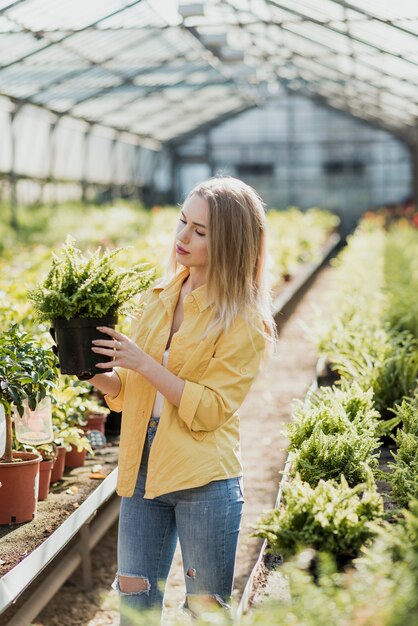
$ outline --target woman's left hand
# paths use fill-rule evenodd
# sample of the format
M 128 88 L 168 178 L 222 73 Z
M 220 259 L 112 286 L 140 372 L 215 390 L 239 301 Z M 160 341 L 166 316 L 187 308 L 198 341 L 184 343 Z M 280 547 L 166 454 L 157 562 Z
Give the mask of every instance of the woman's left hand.
M 111 362 L 102 363 L 98 363 L 96 367 L 105 369 L 111 367 L 120 367 L 136 371 L 140 371 L 141 365 L 146 357 L 146 353 L 142 350 L 130 339 L 125 335 L 109 327 L 96 327 L 100 332 L 109 335 L 109 339 L 103 339 L 93 340 L 94 347 L 92 349 L 93 352 L 105 355 L 112 358 Z

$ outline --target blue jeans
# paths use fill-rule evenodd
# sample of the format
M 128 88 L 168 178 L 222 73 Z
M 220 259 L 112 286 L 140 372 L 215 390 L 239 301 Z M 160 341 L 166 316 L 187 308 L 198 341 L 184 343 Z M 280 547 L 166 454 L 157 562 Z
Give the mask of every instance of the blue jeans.
M 121 626 L 134 624 L 124 613 L 125 606 L 134 611 L 162 608 L 165 584 L 179 537 L 186 585 L 186 600 L 183 606 L 188 611 L 188 596 L 203 595 L 213 597 L 219 605 L 229 610 L 228 604 L 232 591 L 236 553 L 242 509 L 244 503 L 241 477 L 213 481 L 201 487 L 181 490 L 165 494 L 154 499 L 144 499 L 145 484 L 149 451 L 158 425 L 159 418 L 151 418 L 148 427 L 148 434 L 134 493 L 132 497 L 123 497 L 121 503 L 118 542 L 118 576 L 122 576 L 147 579 L 148 590 L 125 593 L 120 591 L 118 577 L 113 586 L 120 592 L 121 604 Z

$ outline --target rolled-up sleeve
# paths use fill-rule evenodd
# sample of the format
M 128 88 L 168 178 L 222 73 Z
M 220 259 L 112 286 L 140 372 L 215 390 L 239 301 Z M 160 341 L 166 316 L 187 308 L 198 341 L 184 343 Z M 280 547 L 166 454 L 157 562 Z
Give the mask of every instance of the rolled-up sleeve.
M 114 368 L 114 371 L 120 379 L 121 385 L 119 392 L 116 396 L 112 396 L 108 394 L 104 394 L 104 398 L 108 406 L 112 411 L 119 412 L 122 410 L 123 402 L 125 391 L 127 374 L 127 370 L 120 368 Z
M 246 396 L 255 377 L 258 372 L 265 348 L 266 340 L 262 332 L 262 323 L 251 325 L 240 318 L 228 333 L 223 334 L 205 372 L 197 383 L 186 379 L 178 411 L 179 416 L 191 431 L 195 432 L 216 430 L 238 410 Z

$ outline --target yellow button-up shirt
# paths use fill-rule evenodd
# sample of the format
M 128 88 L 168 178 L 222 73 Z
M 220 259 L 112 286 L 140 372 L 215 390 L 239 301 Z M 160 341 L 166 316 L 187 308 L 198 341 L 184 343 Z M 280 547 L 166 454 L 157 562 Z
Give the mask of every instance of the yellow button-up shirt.
M 170 371 L 184 380 L 185 384 L 179 407 L 175 406 L 165 399 L 157 431 L 149 455 L 145 497 L 151 499 L 173 491 L 201 486 L 213 481 L 238 476 L 242 473 L 238 411 L 258 371 L 265 348 L 262 320 L 255 319 L 251 325 L 239 317 L 228 333 L 213 332 L 202 338 L 214 316 L 214 307 L 207 297 L 206 286 L 202 285 L 184 298 L 184 319 L 179 329 L 172 337 L 167 366 Z M 135 486 L 149 421 L 156 393 L 155 387 L 142 376 L 134 371 L 116 368 L 122 384 L 120 391 L 116 397 L 105 396 L 108 406 L 115 411 L 122 411 L 117 493 L 122 496 L 132 496 Z M 174 313 L 182 285 L 189 272 L 187 268 L 179 273 L 165 286 L 156 286 L 145 295 L 141 312 L 133 327 L 131 337 L 139 347 L 160 363 L 171 331 Z

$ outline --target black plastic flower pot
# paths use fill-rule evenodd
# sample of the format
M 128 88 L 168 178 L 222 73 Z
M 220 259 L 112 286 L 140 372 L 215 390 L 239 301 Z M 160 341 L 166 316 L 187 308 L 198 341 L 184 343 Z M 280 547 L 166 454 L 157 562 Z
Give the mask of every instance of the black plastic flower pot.
M 92 341 L 96 339 L 110 339 L 109 335 L 103 333 L 97 330 L 96 326 L 104 326 L 115 328 L 117 321 L 117 316 L 109 316 L 101 318 L 76 318 L 68 320 L 59 318 L 52 320 L 51 334 L 58 347 L 58 356 L 61 373 L 65 374 L 76 375 L 79 379 L 85 380 L 97 374 L 112 370 L 112 368 L 96 368 L 97 363 L 109 361 L 109 357 L 104 355 L 98 354 L 92 351 Z

